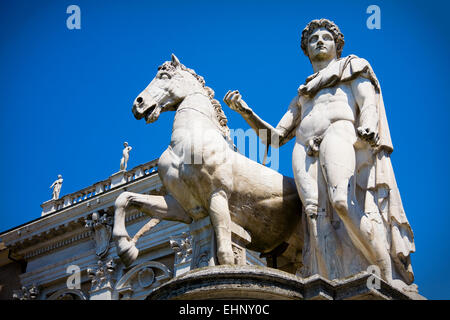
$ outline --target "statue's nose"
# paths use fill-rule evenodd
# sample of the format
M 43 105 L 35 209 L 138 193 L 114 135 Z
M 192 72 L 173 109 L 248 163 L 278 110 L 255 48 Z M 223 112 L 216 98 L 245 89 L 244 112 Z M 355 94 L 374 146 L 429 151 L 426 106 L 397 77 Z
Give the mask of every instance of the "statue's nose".
M 138 97 L 136 100 L 136 101 L 138 104 L 142 104 L 143 102 L 143 98 L 142 97 Z

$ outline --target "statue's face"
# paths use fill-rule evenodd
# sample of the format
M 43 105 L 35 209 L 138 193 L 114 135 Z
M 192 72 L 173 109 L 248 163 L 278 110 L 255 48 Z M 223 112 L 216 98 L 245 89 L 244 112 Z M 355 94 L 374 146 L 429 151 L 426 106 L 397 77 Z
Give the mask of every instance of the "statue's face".
M 309 36 L 308 41 L 308 53 L 309 57 L 312 61 L 323 60 L 327 60 L 332 59 L 336 57 L 336 45 L 333 36 L 327 29 L 322 27 L 317 29 Z

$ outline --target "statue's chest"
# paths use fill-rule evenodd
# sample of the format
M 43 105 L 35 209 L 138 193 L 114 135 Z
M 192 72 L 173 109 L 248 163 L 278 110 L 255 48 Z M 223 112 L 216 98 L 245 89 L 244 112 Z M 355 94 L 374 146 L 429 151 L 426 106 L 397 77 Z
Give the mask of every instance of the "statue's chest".
M 315 96 L 311 97 L 304 96 L 300 96 L 299 100 L 302 114 L 302 118 L 304 118 L 313 112 L 316 113 L 330 112 L 336 108 L 348 108 L 353 109 L 355 106 L 355 100 L 349 83 L 341 83 L 333 87 L 328 88 L 324 88 L 318 91 Z

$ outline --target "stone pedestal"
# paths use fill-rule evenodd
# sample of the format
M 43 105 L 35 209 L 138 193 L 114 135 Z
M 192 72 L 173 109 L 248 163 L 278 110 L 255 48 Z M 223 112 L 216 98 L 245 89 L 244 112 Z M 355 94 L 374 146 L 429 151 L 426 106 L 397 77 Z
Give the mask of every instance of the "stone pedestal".
M 111 188 L 127 183 L 125 175 L 126 171 L 123 170 L 115 173 L 110 177 L 111 181 Z
M 151 300 L 196 300 L 219 299 L 251 299 L 274 300 L 403 300 L 424 299 L 421 295 L 409 296 L 395 288 L 378 278 L 380 285 L 375 288 L 369 285 L 375 275 L 364 272 L 346 279 L 329 281 L 319 276 L 315 276 L 304 279 L 276 269 L 254 266 L 231 266 L 223 265 L 197 269 L 172 279 L 153 291 L 146 299 Z
M 44 216 L 53 212 L 57 210 L 56 201 L 54 200 L 49 200 L 41 204 L 42 212 L 41 211 L 41 216 Z
M 214 230 L 209 217 L 208 216 L 200 220 L 194 222 L 190 224 L 190 233 L 192 237 L 192 254 L 190 260 L 189 269 L 185 268 L 184 272 L 198 268 L 218 265 L 216 254 L 216 242 Z M 246 265 L 247 260 L 245 247 L 251 240 L 251 238 L 247 231 L 233 222 L 231 222 L 232 246 L 235 258 L 235 263 L 238 265 Z M 186 260 L 184 264 L 188 264 Z

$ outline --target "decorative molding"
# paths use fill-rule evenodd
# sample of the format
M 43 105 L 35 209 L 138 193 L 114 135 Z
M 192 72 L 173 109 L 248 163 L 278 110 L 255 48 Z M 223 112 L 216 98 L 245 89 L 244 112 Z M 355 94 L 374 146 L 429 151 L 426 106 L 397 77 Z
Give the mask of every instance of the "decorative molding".
M 64 288 L 64 289 L 59 290 L 48 297 L 47 300 L 88 300 L 86 296 L 81 290 Z
M 113 275 L 116 268 L 116 264 L 113 259 L 111 259 L 105 262 L 101 260 L 98 260 L 97 265 L 92 267 L 87 268 L 88 275 L 91 280 L 91 293 L 102 289 L 106 287 L 113 287 L 113 281 L 114 283 Z
M 142 300 L 156 288 L 167 281 L 172 278 L 172 273 L 168 267 L 161 263 L 154 261 L 146 261 L 134 267 L 121 277 L 121 279 L 117 282 L 112 295 L 112 300 Z
M 19 290 L 15 290 L 14 289 L 12 298 L 15 300 L 36 300 L 40 292 L 39 288 L 34 284 L 32 286 L 28 288 L 24 286 Z
M 48 252 L 74 243 L 80 241 L 89 237 L 91 237 L 92 233 L 92 231 L 88 230 L 90 231 L 86 231 L 79 233 L 74 234 L 69 237 L 53 242 L 52 243 L 27 252 L 23 255 L 26 260 L 27 260 L 36 256 L 44 254 Z
M 169 242 L 171 247 L 175 252 L 175 264 L 179 264 L 182 263 L 189 258 L 192 254 L 192 237 L 189 233 L 185 232 L 175 236 L 171 236 Z
M 209 266 L 210 260 L 210 256 L 209 249 L 208 251 L 204 251 L 199 254 L 196 260 L 193 264 L 193 268 L 192 269 L 200 268 L 204 267 Z
M 94 212 L 90 217 L 85 219 L 85 228 L 89 228 L 92 232 L 92 234 L 96 244 L 96 255 L 100 258 L 104 257 L 107 254 L 110 247 L 110 243 L 112 234 L 113 218 L 105 213 L 101 216 L 98 212 Z

